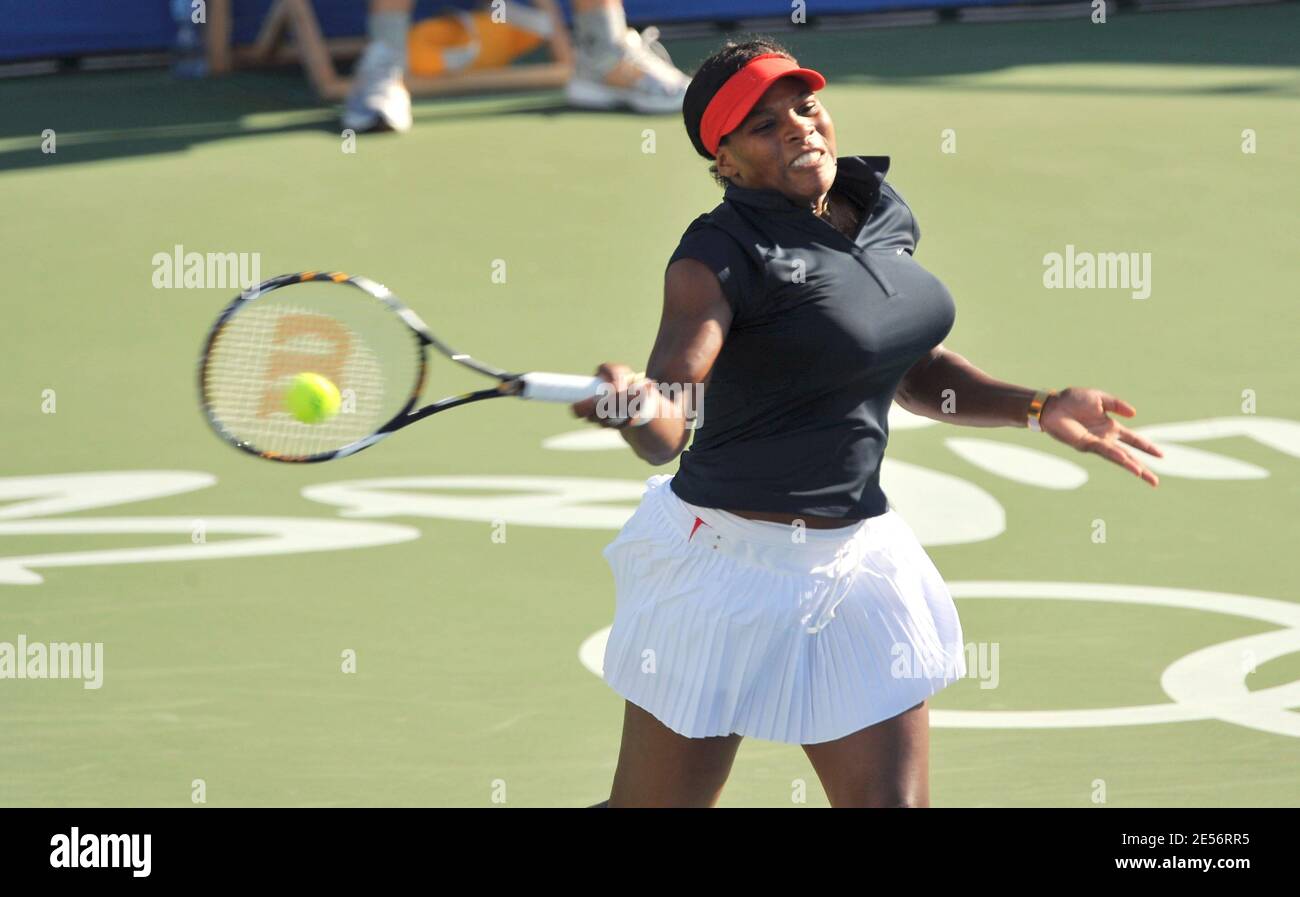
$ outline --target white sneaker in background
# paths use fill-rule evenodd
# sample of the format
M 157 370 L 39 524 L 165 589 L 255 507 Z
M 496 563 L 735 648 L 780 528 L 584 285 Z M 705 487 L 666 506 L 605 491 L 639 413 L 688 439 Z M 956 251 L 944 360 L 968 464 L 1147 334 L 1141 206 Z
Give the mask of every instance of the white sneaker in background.
M 352 89 L 345 102 L 342 118 L 342 125 L 359 133 L 386 130 L 401 132 L 409 131 L 412 125 L 411 97 L 404 83 L 404 60 L 386 45 L 378 41 L 371 41 L 366 48 L 354 72 Z
M 598 58 L 593 58 L 579 49 L 576 53 L 574 75 L 566 85 L 566 100 L 578 108 L 607 109 L 626 106 L 637 112 L 653 114 L 679 112 L 690 78 L 674 66 L 668 52 L 658 40 L 658 29 L 652 26 L 640 34 L 634 29 L 628 28 L 623 44 L 612 53 Z

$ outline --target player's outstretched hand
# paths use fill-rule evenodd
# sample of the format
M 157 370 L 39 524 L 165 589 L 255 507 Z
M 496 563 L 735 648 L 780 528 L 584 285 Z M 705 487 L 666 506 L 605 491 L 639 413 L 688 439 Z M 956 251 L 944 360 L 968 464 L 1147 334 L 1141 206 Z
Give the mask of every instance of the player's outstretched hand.
M 1108 411 L 1131 418 L 1137 411 L 1123 400 L 1097 389 L 1069 387 L 1049 398 L 1039 419 L 1042 429 L 1056 439 L 1082 452 L 1093 452 L 1130 471 L 1154 487 L 1158 485 L 1158 477 L 1143 465 L 1128 451 L 1121 447 L 1120 443 L 1127 443 L 1154 457 L 1164 457 L 1159 448 L 1109 416 Z

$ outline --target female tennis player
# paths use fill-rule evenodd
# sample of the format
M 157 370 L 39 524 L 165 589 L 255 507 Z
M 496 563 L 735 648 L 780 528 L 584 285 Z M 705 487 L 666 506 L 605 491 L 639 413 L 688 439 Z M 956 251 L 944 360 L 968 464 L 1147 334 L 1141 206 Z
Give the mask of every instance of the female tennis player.
M 912 258 L 920 234 L 912 210 L 886 179 L 889 157 L 839 156 L 832 116 L 816 94 L 827 81 L 769 38 L 727 44 L 703 62 L 687 89 L 683 110 L 687 134 L 724 190 L 723 202 L 688 226 L 666 269 L 663 319 L 643 377 L 614 362 L 597 369 L 626 407 L 602 397 L 573 405 L 574 414 L 620 431 L 638 456 L 656 466 L 682 455 L 676 475 L 651 476 L 639 507 L 605 552 L 616 583 L 616 612 L 604 659 L 604 680 L 626 699 L 622 742 L 610 798 L 599 806 L 715 806 L 743 736 L 802 745 L 833 806 L 928 806 L 928 697 L 966 674 L 962 631 L 952 597 L 930 558 L 879 486 L 891 402 L 919 415 L 957 425 L 1027 427 L 1118 464 L 1155 487 L 1159 479 L 1118 443 L 1161 457 L 1161 450 L 1108 415 L 1134 416 L 1131 405 L 1096 388 L 1042 390 L 996 380 L 941 344 L 956 319 L 953 300 L 943 285 Z M 692 384 L 705 385 L 703 409 L 686 408 Z M 686 417 L 698 412 L 691 449 Z

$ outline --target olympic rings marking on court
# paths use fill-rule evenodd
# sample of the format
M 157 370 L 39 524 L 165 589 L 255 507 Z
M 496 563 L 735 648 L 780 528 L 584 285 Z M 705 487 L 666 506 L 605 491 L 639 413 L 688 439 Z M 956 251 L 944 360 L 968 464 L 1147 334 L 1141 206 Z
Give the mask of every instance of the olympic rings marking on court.
M 213 486 L 217 481 L 213 474 L 184 471 L 106 471 L 21 477 L 0 477 L 0 537 L 6 536 L 151 535 L 171 534 L 187 537 L 180 543 L 0 556 L 0 585 L 39 585 L 45 581 L 38 569 L 62 567 L 191 561 L 358 549 L 411 541 L 421 537 L 418 528 L 397 524 L 296 517 L 201 515 L 189 517 L 78 517 L 49 519 L 53 515 L 116 506 L 168 496 L 185 494 Z M 249 537 L 207 541 L 207 535 L 229 535 Z M 198 528 L 204 535 L 196 539 Z
M 1139 585 L 1020 581 L 955 581 L 947 584 L 956 599 L 1011 599 L 1093 601 L 1198 610 L 1277 624 L 1281 629 L 1211 645 L 1176 659 L 1162 673 L 1160 683 L 1171 703 L 1081 710 L 991 711 L 966 710 L 931 710 L 931 724 L 938 727 L 999 729 L 1084 728 L 1217 720 L 1264 732 L 1300 738 L 1300 714 L 1288 708 L 1300 707 L 1300 681 L 1252 691 L 1246 687 L 1246 656 L 1261 664 L 1300 650 L 1300 604 L 1274 599 L 1228 593 Z M 608 626 L 587 638 L 578 649 L 580 662 L 595 674 L 602 676 L 604 650 L 609 631 Z
M 1254 691 L 1246 687 L 1245 657 L 1259 664 L 1300 650 L 1300 604 L 1251 596 L 1150 586 L 1052 582 L 970 581 L 947 584 L 955 598 L 1012 598 L 1098 601 L 1203 610 L 1276 624 L 1280 629 L 1204 647 L 1172 662 L 1162 673 L 1161 684 L 1172 703 L 1083 710 L 998 711 L 936 710 L 930 715 L 933 725 L 968 728 L 1071 728 L 1218 720 L 1278 735 L 1300 737 L 1300 714 L 1288 709 L 1300 706 L 1300 681 Z M 489 511 L 537 525 L 567 525 L 579 528 L 617 528 L 630 512 L 627 508 L 581 506 L 582 501 L 634 500 L 644 487 L 640 482 L 541 478 L 457 477 L 378 480 L 323 484 L 303 490 L 306 497 L 343 507 L 342 516 L 416 515 L 476 519 L 489 512 L 480 499 L 430 505 L 428 496 L 401 494 L 400 489 L 511 487 L 539 492 L 510 497 L 508 507 L 494 506 Z M 74 518 L 63 520 L 29 519 L 193 491 L 216 483 L 210 474 L 175 471 L 136 471 L 0 478 L 0 497 L 11 501 L 0 510 L 0 534 L 184 533 L 196 522 L 187 518 Z M 212 533 L 255 534 L 270 538 L 0 558 L 0 584 L 33 584 L 43 581 L 31 567 L 150 562 L 286 553 L 388 544 L 418 538 L 419 531 L 405 526 L 299 518 L 207 517 L 201 520 Z M 600 676 L 608 627 L 585 640 L 578 653 L 585 666 Z M 567 517 L 556 505 L 556 493 L 579 503 Z

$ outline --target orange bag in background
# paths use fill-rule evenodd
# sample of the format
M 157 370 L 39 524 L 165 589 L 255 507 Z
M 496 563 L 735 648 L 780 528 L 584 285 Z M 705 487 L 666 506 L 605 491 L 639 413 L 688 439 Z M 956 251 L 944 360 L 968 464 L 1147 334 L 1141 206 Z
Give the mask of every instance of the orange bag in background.
M 412 75 L 431 77 L 450 72 L 503 67 L 537 47 L 552 33 L 551 19 L 542 11 L 518 2 L 507 2 L 498 14 L 499 21 L 493 21 L 493 12 L 488 9 L 470 11 L 456 10 L 441 16 L 416 23 L 408 33 L 408 68 Z

